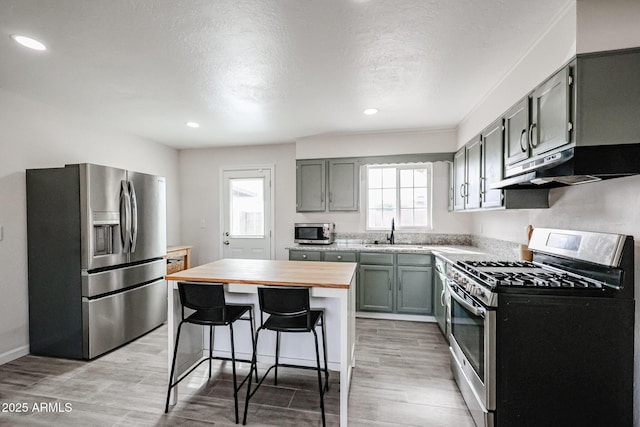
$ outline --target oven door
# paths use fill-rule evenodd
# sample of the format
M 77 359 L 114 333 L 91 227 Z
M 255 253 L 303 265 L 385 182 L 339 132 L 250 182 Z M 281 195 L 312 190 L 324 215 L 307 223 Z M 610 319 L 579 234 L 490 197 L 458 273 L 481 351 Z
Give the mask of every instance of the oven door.
M 452 286 L 451 280 L 447 280 L 447 285 L 451 298 L 451 311 L 450 349 L 452 357 L 452 369 L 466 403 L 477 425 L 482 426 L 493 426 L 493 412 L 496 408 L 495 395 L 495 368 L 496 314 L 495 310 L 489 309 L 474 299 L 459 286 Z

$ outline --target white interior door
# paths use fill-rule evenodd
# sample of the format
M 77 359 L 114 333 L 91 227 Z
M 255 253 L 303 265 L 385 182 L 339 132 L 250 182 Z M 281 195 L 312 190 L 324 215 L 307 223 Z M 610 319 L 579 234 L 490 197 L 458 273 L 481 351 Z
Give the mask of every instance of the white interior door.
M 263 168 L 223 170 L 221 215 L 222 219 L 222 248 L 221 253 L 223 258 L 272 259 L 272 220 L 273 216 L 271 179 L 272 175 L 272 167 Z

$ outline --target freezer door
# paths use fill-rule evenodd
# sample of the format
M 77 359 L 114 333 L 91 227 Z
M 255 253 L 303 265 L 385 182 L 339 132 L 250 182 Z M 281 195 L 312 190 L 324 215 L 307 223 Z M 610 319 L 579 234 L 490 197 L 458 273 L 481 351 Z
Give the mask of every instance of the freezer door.
M 165 322 L 167 314 L 167 285 L 165 280 L 158 281 L 136 288 L 104 297 L 90 300 L 83 296 L 82 303 L 83 325 L 83 354 L 85 359 L 91 359 L 120 346 L 142 335 Z
M 128 176 L 131 201 L 131 231 L 132 237 L 131 246 L 130 261 L 134 262 L 166 256 L 166 189 L 165 178 L 152 175 L 129 171 Z
M 145 263 L 130 265 L 120 268 L 90 273 L 83 272 L 81 276 L 82 278 L 82 297 L 94 298 L 103 294 L 110 293 L 123 290 L 136 285 L 153 281 L 164 277 L 166 273 L 166 262 L 163 258 Z
M 82 269 L 90 270 L 128 263 L 128 256 L 123 250 L 123 234 L 125 230 L 122 223 L 125 218 L 121 218 L 122 198 L 121 192 L 122 182 L 126 182 L 126 170 L 90 164 L 80 164 L 66 167 L 79 167 L 80 187 Z

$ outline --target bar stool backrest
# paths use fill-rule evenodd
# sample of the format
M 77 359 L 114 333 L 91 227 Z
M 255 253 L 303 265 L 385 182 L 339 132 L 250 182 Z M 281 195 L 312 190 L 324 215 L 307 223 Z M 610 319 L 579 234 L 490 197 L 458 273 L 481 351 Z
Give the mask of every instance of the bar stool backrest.
M 310 320 L 310 313 L 309 288 L 303 287 L 259 287 L 258 290 L 259 303 L 261 311 L 261 324 L 262 322 L 262 313 L 279 316 L 288 317 L 307 315 L 307 326 L 311 329 Z
M 184 318 L 184 306 L 193 310 L 209 310 L 224 309 L 225 303 L 224 288 L 222 284 L 210 284 L 179 282 L 178 287 L 181 303 L 183 307 L 183 320 Z

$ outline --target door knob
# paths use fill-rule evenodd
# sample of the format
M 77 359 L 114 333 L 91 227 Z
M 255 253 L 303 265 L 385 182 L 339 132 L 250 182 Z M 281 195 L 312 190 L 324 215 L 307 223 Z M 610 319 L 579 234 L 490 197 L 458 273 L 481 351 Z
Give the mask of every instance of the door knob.
M 225 245 L 229 245 L 230 244 L 229 240 L 224 240 L 226 241 L 223 241 L 224 246 Z

